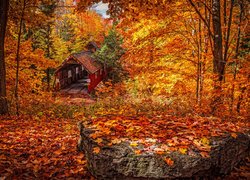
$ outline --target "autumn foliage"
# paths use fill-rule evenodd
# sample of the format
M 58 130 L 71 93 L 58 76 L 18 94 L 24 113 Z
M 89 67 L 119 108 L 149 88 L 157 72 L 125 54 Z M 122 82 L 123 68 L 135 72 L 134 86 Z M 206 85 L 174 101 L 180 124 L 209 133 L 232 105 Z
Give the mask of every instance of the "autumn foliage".
M 86 162 L 82 153 L 76 151 L 77 138 L 79 133 L 76 127 L 77 120 L 96 131 L 91 136 L 100 146 L 117 144 L 127 140 L 137 156 L 146 153 L 162 155 L 175 151 L 182 154 L 191 155 L 197 151 L 202 158 L 209 158 L 212 138 L 226 134 L 236 138 L 238 133 L 249 131 L 250 88 L 249 35 L 249 2 L 245 0 L 234 1 L 222 0 L 205 1 L 199 0 L 176 1 L 160 0 L 102 0 L 103 4 L 108 2 L 110 19 L 104 19 L 97 13 L 87 9 L 100 0 L 58 1 L 20 0 L 10 2 L 9 14 L 5 42 L 6 84 L 9 116 L 0 116 L 0 175 L 9 178 L 91 178 L 86 169 Z M 79 95 L 79 97 L 65 97 L 53 89 L 55 81 L 54 76 L 55 69 L 71 54 L 82 51 L 90 41 L 95 41 L 100 48 L 94 56 L 110 70 L 110 79 L 105 79 L 91 95 Z M 169 166 L 173 166 L 175 162 L 169 157 L 163 159 Z M 93 153 L 100 153 L 100 147 L 94 147 Z M 215 20 L 220 16 L 220 24 Z

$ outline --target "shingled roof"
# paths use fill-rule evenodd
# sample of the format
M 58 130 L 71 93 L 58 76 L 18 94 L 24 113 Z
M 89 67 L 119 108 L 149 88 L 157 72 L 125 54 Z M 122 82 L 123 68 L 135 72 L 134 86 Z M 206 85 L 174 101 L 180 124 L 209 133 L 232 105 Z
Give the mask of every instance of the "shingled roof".
M 68 61 L 71 61 L 72 59 L 77 63 L 81 64 L 89 74 L 93 74 L 94 73 L 103 67 L 102 66 L 102 65 L 95 60 L 95 59 L 91 57 L 91 52 L 87 51 L 83 51 L 79 53 L 75 53 L 71 55 L 66 59 L 64 61 L 61 66 L 58 67 L 56 71 L 56 72 L 63 68 L 66 64 L 72 64 Z

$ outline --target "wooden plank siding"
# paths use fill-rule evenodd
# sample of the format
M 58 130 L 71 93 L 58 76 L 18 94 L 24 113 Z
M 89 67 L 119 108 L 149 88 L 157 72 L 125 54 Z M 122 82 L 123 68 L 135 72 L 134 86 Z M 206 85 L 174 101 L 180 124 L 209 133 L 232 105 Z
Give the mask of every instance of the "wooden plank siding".
M 106 77 L 107 73 L 108 72 L 104 71 L 103 66 L 92 58 L 91 56 L 91 52 L 89 51 L 84 51 L 82 52 L 70 55 L 57 69 L 55 73 L 55 89 L 58 90 L 62 89 L 67 87 L 81 79 L 84 79 L 86 87 L 87 87 L 89 93 L 94 90 L 97 85 Z

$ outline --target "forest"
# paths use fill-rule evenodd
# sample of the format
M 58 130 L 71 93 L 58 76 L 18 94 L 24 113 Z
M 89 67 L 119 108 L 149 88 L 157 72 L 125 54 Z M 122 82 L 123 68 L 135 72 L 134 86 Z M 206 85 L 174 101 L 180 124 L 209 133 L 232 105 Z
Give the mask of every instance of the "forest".
M 176 179 L 188 178 L 237 179 L 248 179 L 250 175 L 250 55 L 249 0 L 84 0 L 0 0 L 0 179 Z

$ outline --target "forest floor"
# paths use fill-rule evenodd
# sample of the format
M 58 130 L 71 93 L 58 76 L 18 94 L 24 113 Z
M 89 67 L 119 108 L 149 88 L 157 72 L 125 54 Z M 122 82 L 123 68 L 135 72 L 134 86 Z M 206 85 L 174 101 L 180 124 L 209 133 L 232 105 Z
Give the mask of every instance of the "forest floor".
M 0 116 L 0 179 L 79 179 L 94 179 L 88 172 L 86 166 L 86 161 L 83 152 L 77 152 L 77 143 L 79 136 L 79 132 L 77 125 L 78 120 L 73 118 L 69 119 L 50 117 L 44 115 L 40 116 L 32 116 L 25 115 L 21 116 Z M 250 175 L 250 158 L 247 158 L 243 163 L 232 172 L 230 176 L 225 177 L 220 179 L 247 179 Z M 71 96 L 71 97 L 66 96 L 57 98 L 57 101 L 65 104 L 66 105 L 80 105 L 78 97 Z M 85 97 L 82 101 L 86 103 L 92 104 L 95 102 L 91 98 Z
M 25 116 L 16 117 L 12 116 L 8 117 L 0 117 L 0 179 L 59 179 L 63 178 L 82 179 L 91 179 L 91 178 L 86 169 L 86 161 L 83 153 L 77 151 L 77 144 L 79 133 L 77 126 L 77 122 L 71 119 L 50 119 Z
M 41 118 L 41 119 L 28 116 L 22 116 L 18 118 L 13 116 L 8 117 L 0 117 L 0 179 L 59 179 L 63 178 L 82 179 L 94 179 L 88 172 L 86 168 L 86 161 L 82 152 L 78 152 L 76 147 L 79 136 L 79 131 L 77 127 L 77 122 L 71 119 L 51 119 Z M 250 160 L 249 158 L 239 167 L 235 168 L 231 175 L 225 179 L 246 179 L 249 177 L 250 167 Z

